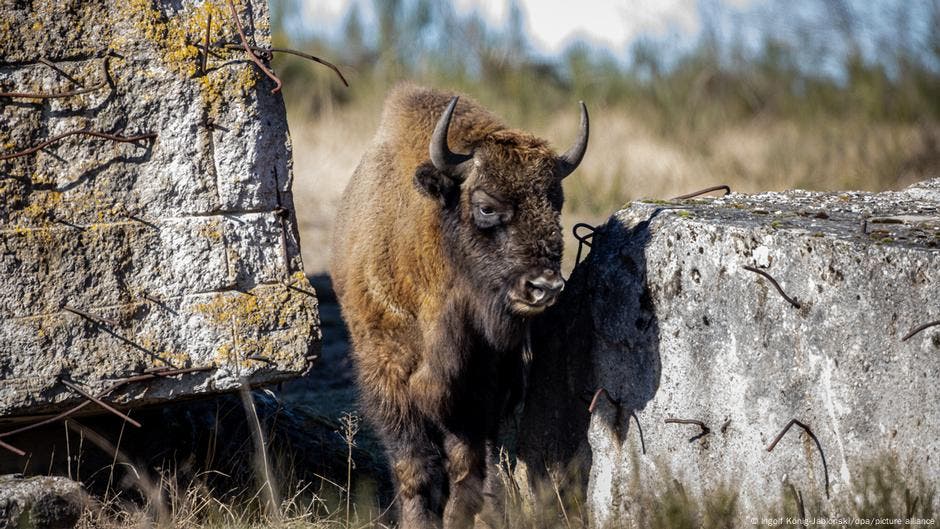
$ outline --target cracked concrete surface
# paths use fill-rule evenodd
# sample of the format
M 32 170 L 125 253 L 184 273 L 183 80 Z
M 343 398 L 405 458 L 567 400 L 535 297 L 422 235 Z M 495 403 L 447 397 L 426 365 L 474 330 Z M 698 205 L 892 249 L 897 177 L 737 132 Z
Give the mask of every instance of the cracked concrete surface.
M 597 527 L 630 526 L 637 501 L 670 487 L 674 478 L 693 498 L 729 487 L 738 492 L 737 511 L 741 517 L 768 515 L 783 490 L 801 492 L 813 514 L 836 511 L 859 494 L 865 467 L 893 458 L 906 480 L 924 479 L 928 487 L 940 487 L 940 384 L 940 325 L 903 340 L 917 326 L 940 319 L 940 179 L 933 178 L 901 191 L 880 193 L 787 191 L 674 201 L 637 201 L 612 216 L 594 235 L 589 256 L 573 272 L 559 302 L 534 323 L 534 361 L 520 435 L 518 474 L 524 478 L 545 473 L 570 476 L 587 486 L 587 508 Z M 807 425 L 819 439 L 827 466 L 811 437 L 795 425 L 770 452 L 766 450 L 775 437 L 793 418 Z M 786 301 L 767 278 L 744 267 L 769 273 L 800 308 Z M 665 423 L 669 419 L 701 421 L 710 430 L 704 437 L 696 424 Z M 612 398 L 598 397 L 592 415 L 587 403 L 600 387 Z
M 587 433 L 592 452 L 588 502 L 599 526 L 629 517 L 631 499 L 644 486 L 670 475 L 695 495 L 732 483 L 740 487 L 739 509 L 744 515 L 760 513 L 764 498 L 774 498 L 784 485 L 792 484 L 805 495 L 832 503 L 855 496 L 862 465 L 883 456 L 895 457 L 911 478 L 921 474 L 934 487 L 940 474 L 940 447 L 936 427 L 940 422 L 940 326 L 901 340 L 915 326 L 940 318 L 940 179 L 933 179 L 895 193 L 822 193 L 794 191 L 667 202 L 636 202 L 613 216 L 597 233 L 584 274 L 593 338 L 589 351 L 597 387 L 605 387 L 617 404 L 601 399 Z M 770 453 L 765 449 L 792 418 L 807 424 L 817 436 L 825 454 L 827 470 L 813 440 L 795 426 Z M 790 305 L 767 279 L 743 267 L 749 266 L 770 274 L 800 307 Z M 711 432 L 690 442 L 701 431 L 697 426 L 665 423 L 670 418 L 700 420 Z M 642 455 L 638 434 L 629 412 L 634 410 L 642 426 L 647 453 Z M 826 469 L 831 500 L 826 501 Z
M 303 274 L 291 190 L 292 174 L 290 146 L 283 100 L 270 92 L 272 85 L 239 50 L 213 49 L 202 73 L 200 47 L 208 29 L 212 42 L 238 42 L 236 29 L 224 1 L 92 1 L 68 8 L 59 2 L 7 3 L 0 7 L 0 91 L 50 95 L 91 88 L 68 98 L 0 97 L 0 156 L 18 153 L 64 132 L 87 129 L 122 136 L 156 133 L 156 138 L 125 142 L 73 134 L 30 154 L 0 161 L 0 381 L 0 419 L 58 411 L 81 399 L 56 380 L 66 377 L 94 392 L 109 386 L 109 380 L 160 367 L 214 367 L 218 369 L 129 386 L 113 396 L 115 403 L 135 405 L 234 389 L 244 379 L 254 383 L 274 382 L 305 371 L 320 342 L 316 297 Z M 267 2 L 260 0 L 235 2 L 253 44 L 270 45 Z

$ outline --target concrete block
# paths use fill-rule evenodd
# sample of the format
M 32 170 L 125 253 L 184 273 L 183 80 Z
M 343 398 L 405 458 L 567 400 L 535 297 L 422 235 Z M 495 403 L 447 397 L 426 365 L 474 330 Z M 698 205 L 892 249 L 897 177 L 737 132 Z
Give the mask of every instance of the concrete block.
M 0 156 L 16 153 L 66 132 L 88 130 L 123 136 L 155 133 L 157 137 L 125 142 L 74 134 L 29 154 L 0 161 L 0 418 L 8 419 L 58 411 L 82 399 L 57 380 L 64 377 L 97 392 L 117 379 L 161 367 L 213 369 L 124 387 L 112 395 L 113 401 L 130 406 L 233 389 L 244 379 L 257 383 L 274 382 L 305 371 L 320 339 L 316 297 L 303 275 L 291 191 L 290 143 L 282 97 L 270 92 L 273 85 L 239 50 L 213 49 L 203 73 L 200 47 L 209 28 L 211 42 L 240 42 L 225 0 L 94 1 L 68 7 L 49 1 L 0 5 L 0 91 L 54 94 L 90 87 L 86 93 L 56 98 L 0 97 Z M 240 16 L 253 45 L 270 45 L 267 3 L 262 0 L 236 0 Z
M 881 457 L 894 457 L 908 477 L 923 476 L 932 487 L 940 486 L 940 384 L 940 326 L 902 340 L 917 325 L 940 319 L 940 178 L 896 193 L 822 193 L 794 191 L 667 202 L 635 202 L 615 215 L 595 233 L 591 254 L 572 277 L 573 296 L 556 313 L 569 315 L 590 338 L 570 356 L 589 358 L 593 368 L 591 390 L 604 387 L 612 399 L 599 398 L 587 434 L 591 452 L 588 505 L 597 527 L 630 520 L 631 503 L 645 489 L 654 491 L 664 476 L 677 479 L 690 494 L 702 494 L 730 484 L 740 492 L 738 507 L 743 516 L 767 514 L 765 501 L 772 503 L 789 484 L 832 509 L 861 491 L 861 467 Z M 767 446 L 793 418 L 809 426 L 820 442 L 827 464 L 809 436 L 794 426 L 770 453 Z M 690 442 L 701 430 L 694 425 L 664 423 L 666 419 L 701 420 L 711 432 Z M 783 298 L 768 279 L 744 267 L 752 267 L 771 275 L 798 306 Z M 642 426 L 645 454 L 632 412 Z

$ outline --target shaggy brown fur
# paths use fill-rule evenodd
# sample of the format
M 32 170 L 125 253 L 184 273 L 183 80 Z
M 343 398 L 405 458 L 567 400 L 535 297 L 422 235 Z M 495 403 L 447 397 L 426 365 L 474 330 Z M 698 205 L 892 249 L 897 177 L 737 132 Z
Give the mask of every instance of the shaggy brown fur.
M 538 303 L 542 291 L 532 286 L 534 276 L 559 278 L 562 243 L 559 218 L 563 199 L 558 157 L 544 141 L 526 133 L 509 129 L 497 118 L 467 98 L 461 98 L 451 121 L 448 143 L 453 152 L 473 154 L 462 175 L 447 174 L 428 160 L 432 131 L 453 95 L 405 85 L 389 95 L 377 137 L 362 159 L 344 195 L 334 232 L 332 276 L 353 343 L 353 354 L 364 412 L 383 437 L 396 481 L 402 529 L 471 528 L 485 501 L 494 500 L 495 472 L 486 470 L 492 460 L 499 420 L 519 390 L 521 374 L 521 348 L 527 318 L 535 315 L 552 302 Z

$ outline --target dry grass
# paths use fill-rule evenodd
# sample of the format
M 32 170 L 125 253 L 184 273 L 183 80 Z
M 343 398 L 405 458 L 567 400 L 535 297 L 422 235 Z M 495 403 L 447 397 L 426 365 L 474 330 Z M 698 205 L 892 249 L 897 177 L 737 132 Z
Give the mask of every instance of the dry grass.
M 136 465 L 123 451 L 92 431 L 76 426 L 99 449 L 115 454 L 109 473 L 123 475 L 122 485 L 115 490 L 109 485 L 101 500 L 85 511 L 77 527 L 81 529 L 129 529 L 159 527 L 186 529 L 253 529 L 257 528 L 364 529 L 382 529 L 388 527 L 383 521 L 390 507 L 380 507 L 375 485 L 365 480 L 360 484 L 353 479 L 356 466 L 353 456 L 360 419 L 355 413 L 346 413 L 339 419 L 340 429 L 336 432 L 348 446 L 345 481 L 341 484 L 322 476 L 318 484 L 308 483 L 296 478 L 291 458 L 282 454 L 271 454 L 268 441 L 276 432 L 266 431 L 258 415 L 254 400 L 247 389 L 242 389 L 245 418 L 251 432 L 253 450 L 245 461 L 254 477 L 252 486 L 239 485 L 245 481 L 212 469 L 206 469 L 186 481 L 174 470 L 161 470 L 155 479 L 144 466 Z
M 592 108 L 592 133 L 588 153 L 581 167 L 565 184 L 567 202 L 563 222 L 568 228 L 577 222 L 599 223 L 633 198 L 667 198 L 722 182 L 741 192 L 802 188 L 819 190 L 856 189 L 876 191 L 900 188 L 922 179 L 940 174 L 940 125 L 927 122 L 919 125 L 842 121 L 824 117 L 815 122 L 758 119 L 702 133 L 677 133 L 663 136 L 637 114 L 618 108 Z M 287 105 L 294 148 L 295 194 L 306 273 L 325 273 L 329 258 L 329 233 L 342 190 L 372 138 L 381 112 L 381 97 L 377 95 L 321 111 L 315 118 L 303 113 L 303 104 Z M 532 123 L 511 123 L 547 138 L 561 150 L 575 138 L 578 116 L 573 106 L 570 112 L 558 112 L 533 118 Z M 572 257 L 573 239 L 568 235 L 568 266 Z M 494 108 L 497 113 L 512 115 L 512 108 Z
M 293 192 L 300 230 L 302 255 L 307 274 L 326 272 L 329 260 L 330 235 L 334 216 L 345 186 L 369 143 L 377 126 L 381 109 L 378 105 L 362 105 L 342 111 L 325 112 L 315 120 L 308 119 L 296 112 L 288 112 L 293 151 L 294 179 Z
M 80 426 L 90 443 L 109 453 L 116 453 L 110 471 L 119 465 L 124 478 L 116 493 L 105 492 L 103 500 L 85 512 L 77 527 L 81 529 L 130 529 L 160 527 L 184 529 L 394 529 L 390 500 L 380 500 L 375 483 L 357 479 L 354 453 L 360 424 L 358 416 L 349 412 L 340 417 L 337 433 L 348 447 L 344 475 L 333 481 L 321 477 L 319 485 L 299 481 L 283 457 L 268 451 L 266 440 L 276 435 L 274 430 L 265 432 L 248 391 L 242 392 L 246 422 L 251 426 L 254 448 L 246 465 L 254 469 L 254 485 L 233 485 L 238 481 L 209 468 L 184 483 L 172 468 L 149 475 L 144 467 L 135 467 L 120 449 Z M 637 483 L 629 488 L 635 492 L 624 519 L 605 529 L 715 529 L 737 527 L 757 514 L 768 521 L 791 518 L 890 519 L 933 519 L 938 497 L 932 481 L 915 468 L 902 468 L 897 459 L 883 454 L 857 466 L 853 472 L 851 491 L 829 499 L 804 495 L 784 481 L 778 493 L 765 498 L 760 513 L 740 511 L 738 502 L 739 488 L 732 484 L 715 487 L 701 495 L 692 494 L 663 467 L 659 477 L 640 487 Z M 586 529 L 592 527 L 577 477 L 552 475 L 529 488 L 524 477 L 516 473 L 510 453 L 502 450 L 498 470 L 503 489 L 502 523 L 490 529 Z
M 313 493 L 293 483 L 281 483 L 281 488 L 293 491 L 290 497 L 281 500 L 273 511 L 263 507 L 261 489 L 253 494 L 243 490 L 238 500 L 220 499 L 219 493 L 196 481 L 181 489 L 172 478 L 161 481 L 165 507 L 157 510 L 152 504 L 142 507 L 118 497 L 87 511 L 78 525 L 78 529 L 129 529 L 159 527 L 186 529 L 392 529 L 395 525 L 387 520 L 390 508 L 379 509 L 375 498 L 358 494 L 348 508 L 344 488 L 336 484 L 332 494 Z M 902 471 L 893 458 L 882 457 L 861 466 L 855 495 L 836 498 L 830 503 L 823 498 L 808 497 L 784 483 L 776 496 L 767 498 L 759 519 L 777 520 L 777 524 L 801 527 L 796 518 L 858 520 L 893 519 L 934 519 L 933 505 L 937 500 L 936 491 L 923 476 L 911 471 Z M 721 486 L 701 497 L 690 495 L 682 484 L 663 472 L 661 479 L 635 499 L 627 519 L 605 529 L 720 529 L 738 527 L 756 514 L 739 511 L 737 499 L 738 491 L 732 486 Z M 582 496 L 559 487 L 560 480 L 552 480 L 537 487 L 535 491 L 523 491 L 509 469 L 509 459 L 505 458 L 499 473 L 505 485 L 506 508 L 503 512 L 503 525 L 492 529 L 585 529 L 591 527 Z M 908 526 L 902 523 L 883 523 L 889 527 Z M 789 518 L 793 523 L 782 523 Z

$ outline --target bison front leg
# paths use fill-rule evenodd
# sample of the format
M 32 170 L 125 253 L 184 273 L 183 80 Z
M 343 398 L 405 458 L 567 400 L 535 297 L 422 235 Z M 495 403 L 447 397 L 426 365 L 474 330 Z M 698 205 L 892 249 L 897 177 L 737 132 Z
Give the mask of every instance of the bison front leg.
M 475 441 L 449 433 L 445 438 L 444 444 L 447 457 L 447 468 L 450 484 L 450 497 L 445 508 L 444 519 L 444 529 L 469 529 L 473 527 L 475 518 L 483 506 L 483 488 L 486 471 L 485 443 L 481 440 Z
M 483 488 L 484 504 L 482 511 L 478 516 L 479 520 L 476 527 L 482 529 L 497 529 L 506 525 L 505 496 L 505 486 L 500 475 L 499 443 L 494 438 L 486 441 L 486 475 Z
M 438 436 L 433 436 L 429 424 L 406 426 L 395 435 L 387 436 L 390 461 L 397 485 L 400 510 L 400 520 L 399 529 L 441 529 L 444 504 L 446 500 L 447 482 Z

